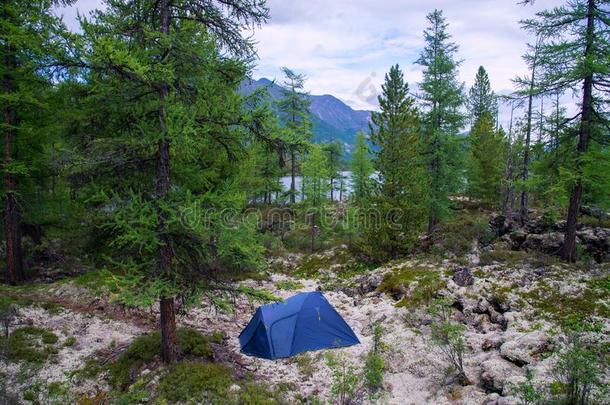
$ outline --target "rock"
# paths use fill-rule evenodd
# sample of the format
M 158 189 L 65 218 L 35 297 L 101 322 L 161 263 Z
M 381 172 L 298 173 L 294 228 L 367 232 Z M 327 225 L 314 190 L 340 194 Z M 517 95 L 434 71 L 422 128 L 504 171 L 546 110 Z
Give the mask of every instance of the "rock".
M 229 392 L 238 392 L 242 389 L 241 388 L 240 386 L 236 384 L 232 384 L 229 388 Z
M 610 229 L 597 227 L 599 228 L 584 228 L 581 230 L 577 231 L 577 236 L 586 249 L 594 258 L 599 263 L 606 261 L 610 259 Z
M 466 267 L 457 267 L 454 271 L 452 278 L 454 282 L 458 285 L 463 287 L 465 286 L 469 286 L 474 284 L 474 278 L 470 270 Z
M 536 250 L 544 253 L 551 254 L 558 254 L 560 251 L 563 244 L 564 238 L 564 234 L 557 232 L 550 232 L 552 233 L 538 234 L 528 234 L 526 238 L 525 242 L 523 242 L 522 247 L 529 250 Z
M 510 233 L 510 239 L 513 244 L 513 246 L 518 247 L 520 247 L 523 242 L 525 242 L 525 241 L 527 237 L 527 233 L 522 230 L 516 230 Z
M 481 363 L 481 382 L 484 388 L 490 391 L 502 394 L 506 383 L 511 377 L 521 376 L 522 372 L 520 368 L 514 364 L 507 361 L 499 357 L 494 357 Z
M 377 273 L 378 274 L 366 275 L 362 276 L 356 280 L 356 281 L 359 286 L 359 292 L 364 295 L 364 294 L 368 294 L 373 292 L 377 290 L 378 286 L 380 285 L 383 280 L 383 274 Z
M 491 334 L 491 335 L 485 338 L 481 346 L 482 350 L 487 351 L 495 349 L 499 349 L 504 342 L 504 337 L 500 334 Z
M 499 237 L 501 237 L 511 232 L 513 228 L 513 223 L 507 219 L 504 215 L 494 215 L 490 220 L 489 225 L 493 232 Z
M 540 354 L 550 350 L 550 342 L 549 338 L 544 332 L 536 332 L 515 334 L 511 336 L 505 337 L 506 341 L 500 346 L 500 355 L 504 358 L 519 366 L 523 366 L 529 364 L 536 363 Z

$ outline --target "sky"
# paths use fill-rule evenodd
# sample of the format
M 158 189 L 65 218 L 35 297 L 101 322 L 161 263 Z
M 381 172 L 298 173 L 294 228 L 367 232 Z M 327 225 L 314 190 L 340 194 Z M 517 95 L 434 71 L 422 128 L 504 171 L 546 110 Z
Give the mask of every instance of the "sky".
M 562 4 L 565 0 L 537 0 L 533 6 L 518 5 L 516 0 L 293 0 L 267 0 L 271 16 L 267 24 L 251 32 L 257 45 L 259 59 L 253 73 L 254 78 L 266 77 L 281 82 L 281 67 L 286 66 L 307 76 L 306 89 L 313 94 L 332 94 L 356 109 L 375 109 L 384 75 L 394 63 L 400 65 L 411 88 L 415 90 L 421 78 L 421 68 L 414 64 L 424 46 L 423 31 L 427 24 L 426 15 L 435 8 L 443 10 L 454 42 L 459 46 L 457 57 L 463 61 L 459 69 L 459 78 L 468 88 L 472 85 L 478 66 L 483 65 L 488 72 L 493 89 L 500 94 L 508 94 L 513 89 L 511 79 L 518 75 L 527 75 L 527 69 L 521 57 L 525 51 L 527 42 L 533 41 L 532 35 L 520 29 L 519 20 L 533 16 L 536 11 Z M 79 0 L 71 7 L 58 10 L 69 27 L 77 29 L 76 13 L 87 14 L 90 10 L 102 7 L 102 0 Z M 509 109 L 503 108 L 499 119 L 506 122 Z

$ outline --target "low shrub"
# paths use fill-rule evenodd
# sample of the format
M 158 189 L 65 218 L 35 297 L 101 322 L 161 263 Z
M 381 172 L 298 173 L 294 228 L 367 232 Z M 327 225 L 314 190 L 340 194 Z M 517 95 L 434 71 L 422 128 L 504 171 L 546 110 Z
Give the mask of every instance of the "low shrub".
M 57 335 L 50 331 L 42 328 L 31 326 L 26 326 L 14 330 L 9 336 L 0 340 L 0 346 L 2 346 L 2 351 L 7 359 L 14 362 L 21 361 L 32 363 L 43 363 L 52 355 L 57 354 L 57 349 L 54 345 L 58 340 Z

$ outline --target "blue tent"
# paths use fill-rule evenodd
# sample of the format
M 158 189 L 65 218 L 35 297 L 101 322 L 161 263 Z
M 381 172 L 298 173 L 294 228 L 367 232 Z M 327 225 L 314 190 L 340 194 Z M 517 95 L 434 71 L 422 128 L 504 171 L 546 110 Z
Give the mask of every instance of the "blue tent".
M 289 357 L 302 352 L 316 350 L 349 346 L 361 343 L 349 326 L 320 292 L 306 292 L 297 294 L 283 301 L 270 304 L 259 307 L 251 320 L 241 333 L 239 337 L 242 352 L 249 355 L 270 359 Z

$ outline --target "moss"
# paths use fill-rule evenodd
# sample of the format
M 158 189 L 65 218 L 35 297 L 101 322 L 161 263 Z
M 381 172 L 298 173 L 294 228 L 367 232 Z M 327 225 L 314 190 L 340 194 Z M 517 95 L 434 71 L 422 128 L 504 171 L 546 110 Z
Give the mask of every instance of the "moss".
M 320 270 L 332 270 L 338 277 L 346 279 L 365 272 L 374 267 L 374 264 L 358 259 L 347 249 L 336 249 L 330 254 L 312 254 L 303 258 L 300 262 L 294 274 L 299 277 L 308 278 L 314 278 L 319 276 Z
M 161 339 L 160 332 L 155 332 L 150 334 L 139 336 L 132 343 L 109 368 L 109 379 L 112 385 L 116 388 L 124 388 L 131 383 L 136 372 L 146 364 L 152 362 L 161 350 Z M 212 359 L 212 353 L 211 343 L 221 343 L 225 337 L 220 333 L 215 333 L 209 336 L 204 335 L 196 330 L 188 328 L 179 328 L 177 331 L 177 344 L 182 355 L 207 359 Z
M 96 295 L 103 295 L 109 292 L 117 294 L 119 290 L 114 277 L 110 271 L 104 269 L 104 270 L 89 271 L 69 280 L 78 286 L 84 287 L 88 289 Z
M 77 341 L 76 337 L 72 336 L 70 336 L 65 339 L 64 344 L 65 347 L 71 347 L 75 345 Z
M 7 338 L 2 338 L 0 342 L 6 353 L 6 358 L 10 361 L 16 362 L 21 361 L 32 363 L 43 363 L 52 355 L 57 353 L 57 349 L 54 345 L 58 340 L 58 336 L 48 330 L 32 326 L 26 326 L 14 330 Z
M 285 290 L 297 290 L 303 288 L 304 286 L 303 284 L 297 281 L 289 280 L 283 280 L 275 283 L 275 285 L 278 289 Z
M 270 281 L 270 275 L 263 271 L 241 271 L 243 272 L 231 273 L 229 276 L 230 281 L 237 282 L 248 280 L 263 281 Z
M 581 323 L 592 316 L 596 316 L 602 318 L 610 318 L 610 308 L 608 305 L 608 284 L 610 279 L 610 275 L 605 275 L 600 277 L 596 277 L 583 284 L 583 288 L 579 293 L 573 294 L 562 294 L 559 289 L 542 281 L 528 291 L 520 293 L 521 298 L 535 309 L 536 315 L 555 322 L 564 327 L 570 327 L 573 325 Z
M 226 365 L 194 362 L 182 362 L 173 366 L 161 377 L 158 388 L 159 400 L 171 403 L 183 403 L 200 402 L 211 404 L 270 405 L 279 404 L 281 400 L 278 393 L 270 391 L 265 387 L 252 381 L 247 381 L 239 384 L 233 377 L 230 369 Z M 230 390 L 234 384 L 238 384 L 239 390 Z
M 67 388 L 64 383 L 63 383 L 59 381 L 56 381 L 49 383 L 47 387 L 48 395 L 52 397 L 57 397 L 61 396 L 66 395 L 67 391 L 68 391 Z
M 229 389 L 233 383 L 230 369 L 226 366 L 214 364 L 207 364 L 192 362 L 181 362 L 170 368 L 169 372 L 161 377 L 158 389 L 160 397 L 171 403 L 184 402 L 192 400 L 201 401 L 207 403 L 224 403 L 228 397 Z
M 510 267 L 517 265 L 517 264 L 525 262 L 530 255 L 530 253 L 523 251 L 516 251 L 500 249 L 494 249 L 494 250 L 482 252 L 480 256 L 480 265 L 489 265 L 498 262 L 506 265 Z
M 385 275 L 383 280 L 378 288 L 379 291 L 387 293 L 395 297 L 399 297 L 403 295 L 405 291 L 409 291 L 412 284 L 417 283 L 417 287 L 411 292 L 404 296 L 396 305 L 400 307 L 414 307 L 429 303 L 436 295 L 439 290 L 445 287 L 446 283 L 440 276 L 440 272 L 424 267 L 405 267 L 394 271 Z

